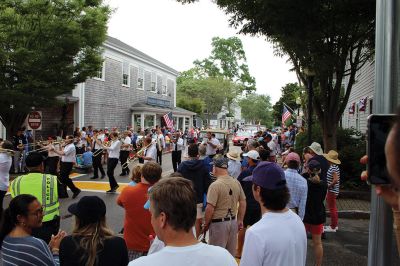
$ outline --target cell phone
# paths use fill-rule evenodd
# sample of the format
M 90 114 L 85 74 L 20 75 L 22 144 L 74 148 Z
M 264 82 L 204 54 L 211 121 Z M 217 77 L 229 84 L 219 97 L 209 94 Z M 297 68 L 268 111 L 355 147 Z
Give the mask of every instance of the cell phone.
M 368 117 L 368 160 L 368 177 L 370 184 L 381 185 L 385 185 L 391 183 L 389 175 L 387 169 L 386 165 L 385 146 L 388 135 L 391 129 L 395 119 L 396 115 L 392 114 L 387 114 L 383 115 L 375 114 Z

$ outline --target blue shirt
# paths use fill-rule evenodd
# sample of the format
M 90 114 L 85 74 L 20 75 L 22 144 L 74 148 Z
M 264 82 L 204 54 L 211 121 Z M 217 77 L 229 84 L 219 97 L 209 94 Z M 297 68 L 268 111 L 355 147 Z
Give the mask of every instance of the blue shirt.
M 44 265 L 48 266 L 59 265 L 59 255 L 53 255 L 50 250 L 46 243 L 42 240 L 31 236 L 23 237 L 12 237 L 6 236 L 2 244 L 2 261 L 4 266 L 13 265 L 25 266 L 26 265 Z
M 307 199 L 308 187 L 306 179 L 302 176 L 298 174 L 297 170 L 293 169 L 287 169 L 285 172 L 285 176 L 290 195 L 290 199 L 287 205 L 288 208 L 298 208 L 298 214 L 303 221 L 304 218 Z
M 83 165 L 87 166 L 92 165 L 92 159 L 93 153 L 90 151 L 88 151 L 82 154 L 83 164 Z

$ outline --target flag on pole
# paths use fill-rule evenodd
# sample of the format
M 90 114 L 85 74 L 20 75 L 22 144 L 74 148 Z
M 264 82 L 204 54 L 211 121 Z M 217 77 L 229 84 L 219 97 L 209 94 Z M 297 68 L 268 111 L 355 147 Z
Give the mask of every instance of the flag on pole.
M 365 113 L 367 102 L 367 98 L 369 97 L 363 97 L 365 98 L 361 98 L 357 105 L 358 105 L 358 110 L 360 111 L 364 111 Z
M 353 102 L 349 107 L 349 114 L 354 114 L 355 112 L 355 103 Z
M 282 124 L 284 124 L 286 120 L 290 118 L 291 116 L 291 114 L 285 105 L 283 107 L 282 122 Z
M 173 128 L 173 123 L 172 112 L 170 112 L 166 114 L 163 117 L 163 118 L 167 127 L 169 128 Z

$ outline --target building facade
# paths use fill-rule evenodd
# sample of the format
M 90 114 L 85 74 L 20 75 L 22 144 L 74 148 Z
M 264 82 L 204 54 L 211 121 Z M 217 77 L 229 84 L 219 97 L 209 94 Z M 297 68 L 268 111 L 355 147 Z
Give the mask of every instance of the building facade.
M 176 107 L 176 79 L 179 73 L 170 67 L 128 45 L 109 36 L 104 44 L 104 62 L 96 77 L 87 79 L 85 83 L 78 84 L 71 94 L 80 100 L 75 104 L 74 117 L 76 126 L 91 125 L 95 128 L 106 128 L 117 127 L 121 129 L 131 125 L 135 130 L 155 127 L 155 125 L 163 125 L 162 116 L 172 111 L 174 122 L 174 127 L 183 129 L 193 126 L 193 117 L 195 113 Z
M 352 89 L 347 106 L 343 114 L 341 123 L 343 128 L 353 128 L 366 134 L 367 128 L 367 119 L 370 114 L 372 114 L 372 106 L 374 93 L 375 79 L 375 63 L 373 60 L 372 62 L 368 62 L 357 72 L 355 82 Z M 344 84 L 345 89 L 349 80 L 345 80 Z

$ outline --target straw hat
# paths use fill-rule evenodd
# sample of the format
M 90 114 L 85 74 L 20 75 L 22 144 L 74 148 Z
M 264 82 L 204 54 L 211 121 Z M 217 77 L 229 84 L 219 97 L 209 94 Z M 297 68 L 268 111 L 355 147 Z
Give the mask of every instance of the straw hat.
M 329 154 L 323 154 L 323 155 L 328 161 L 338 165 L 342 163 L 341 162 L 338 158 L 338 153 L 336 151 L 332 150 L 331 150 L 327 153 Z
M 234 152 L 230 151 L 227 155 L 228 158 L 233 160 L 240 161 L 240 159 L 241 159 L 239 154 L 238 152 Z

